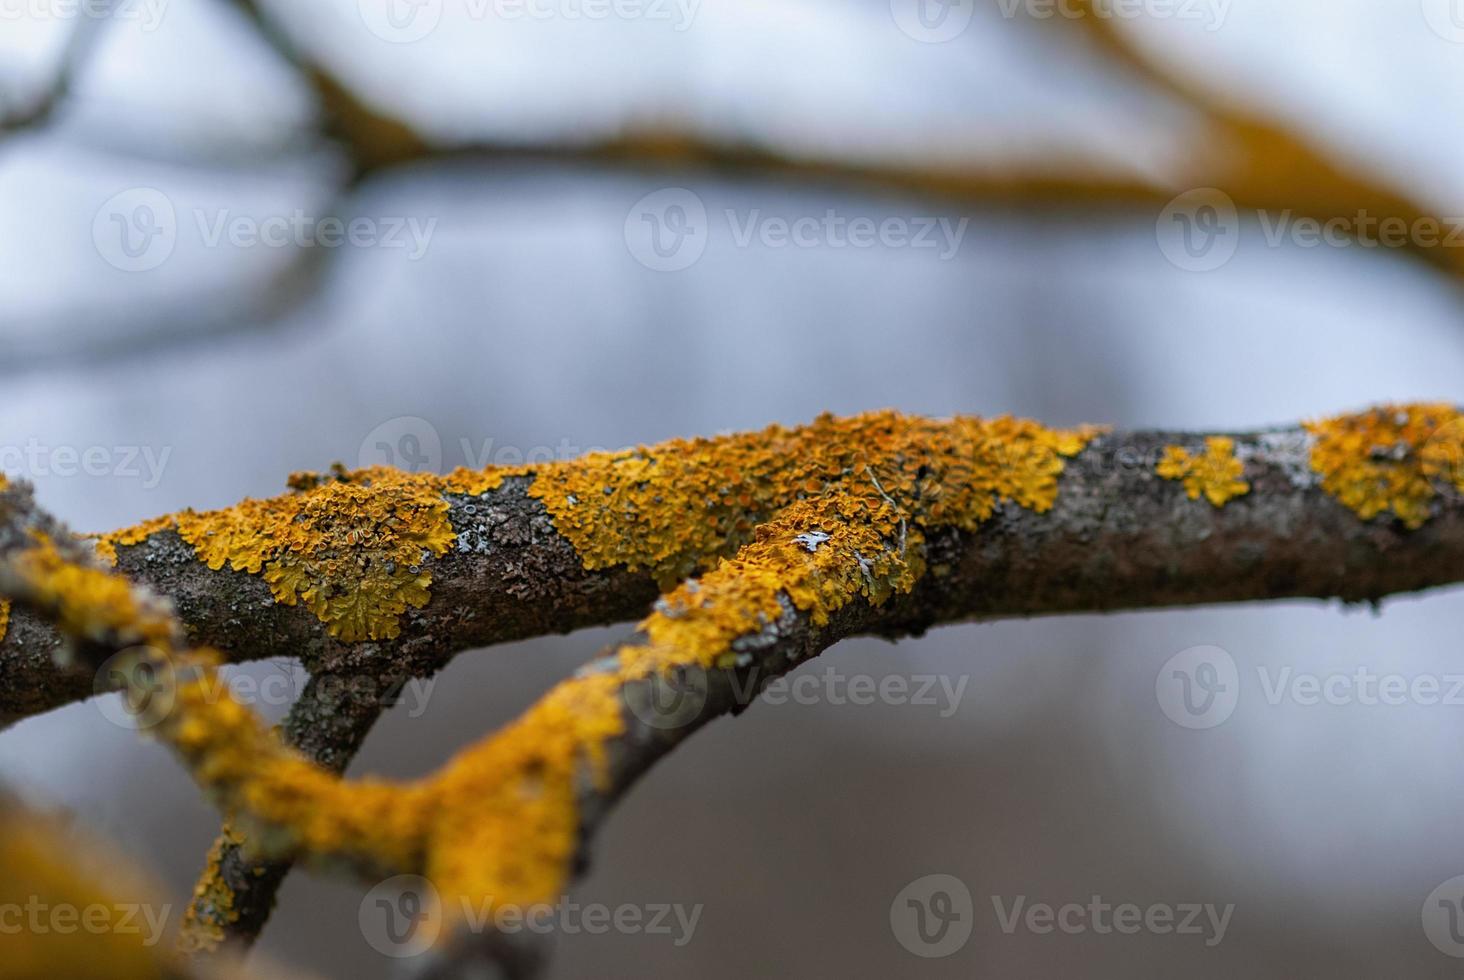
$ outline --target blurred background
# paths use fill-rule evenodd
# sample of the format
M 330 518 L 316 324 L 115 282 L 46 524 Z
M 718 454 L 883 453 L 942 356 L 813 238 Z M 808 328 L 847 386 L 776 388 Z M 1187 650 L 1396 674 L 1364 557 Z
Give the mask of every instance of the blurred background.
M 1229 429 L 1295 421 L 1388 400 L 1464 400 L 1464 301 L 1458 277 L 1414 248 L 1309 238 L 1204 178 L 1215 121 L 1069 22 L 1092 14 L 1038 0 L 688 0 L 595 6 L 595 0 L 326 0 L 261 5 L 275 42 L 229 1 L 127 0 L 94 32 L 90 8 L 55 0 L 0 0 L 0 216 L 0 467 L 35 481 L 41 502 L 82 531 L 279 492 L 289 471 L 390 460 L 434 468 L 506 462 L 886 407 L 931 415 L 1016 413 L 1048 422 Z M 577 901 L 704 906 L 688 943 L 642 932 L 561 937 L 552 977 L 1398 976 L 1454 976 L 1460 967 L 1420 921 L 1431 891 L 1464 870 L 1464 703 L 1306 701 L 1274 690 L 1295 675 L 1464 677 L 1458 640 L 1464 597 L 1451 590 L 1362 611 L 1299 603 L 958 626 L 905 642 L 847 641 L 798 673 L 945 679 L 934 704 L 852 703 L 824 684 L 808 703 L 766 703 L 709 727 L 650 773 L 604 826 Z M 1146 0 L 1106 19 L 1134 51 L 1438 215 L 1464 214 L 1464 4 L 1415 0 Z M 35 799 L 68 807 L 154 871 L 179 916 L 219 821 L 166 751 L 117 728 L 94 701 L 25 722 L 0 737 L 0 776 Z M 624 629 L 587 632 L 460 654 L 419 706 L 384 717 L 350 771 L 413 777 L 512 717 Z M 327 976 L 388 977 L 395 967 L 358 928 L 359 884 L 294 873 L 258 949 L 271 959 Z M 1235 906 L 1223 937 L 1003 929 L 999 908 L 1092 900 Z M 1239 697 L 1224 723 L 1193 730 L 1169 720 L 1155 686 L 1167 660 L 1196 645 L 1221 647 L 1238 667 Z M 940 959 L 911 952 L 891 914 L 901 889 L 931 873 L 956 876 L 972 895 L 970 940 Z M 376 113 L 410 125 L 414 152 L 369 165 L 327 119 L 332 104 L 299 65 L 315 64 Z M 978 193 L 925 193 L 930 170 L 991 175 Z M 809 164 L 825 160 L 884 179 L 847 179 Z M 299 670 L 271 662 L 241 669 L 256 680 Z M 660 151 L 641 153 L 625 133 L 650 133 Z M 758 152 L 677 152 L 690 143 Z M 39 112 L 61 75 L 69 91 Z M 619 157 L 592 148 L 624 137 Z

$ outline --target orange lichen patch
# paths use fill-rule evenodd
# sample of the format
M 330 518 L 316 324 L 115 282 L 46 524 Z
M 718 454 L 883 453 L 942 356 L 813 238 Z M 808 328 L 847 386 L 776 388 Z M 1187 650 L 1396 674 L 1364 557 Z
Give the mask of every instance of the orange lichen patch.
M 683 441 L 537 468 L 418 478 L 382 469 L 297 481 L 298 493 L 205 515 L 179 514 L 179 531 L 208 563 L 266 576 L 282 601 L 302 600 L 330 612 L 328 585 L 383 590 L 367 580 L 377 566 L 445 551 L 452 540 L 443 492 L 483 492 L 513 473 L 532 473 L 531 489 L 589 568 L 623 565 L 652 570 L 663 582 L 696 570 L 705 573 L 676 587 L 640 625 L 641 639 L 563 683 L 507 728 L 462 753 L 436 774 L 411 784 L 342 780 L 297 755 L 216 680 L 217 653 L 168 650 L 147 674 L 174 694 L 153 732 L 172 745 L 262 851 L 342 858 L 390 873 L 424 871 L 448 899 L 468 898 L 524 907 L 554 900 L 567 885 L 581 827 L 577 801 L 585 786 L 607 786 L 610 741 L 626 733 L 626 686 L 737 663 L 737 641 L 778 625 L 791 605 L 818 627 L 856 599 L 878 604 L 913 587 L 925 570 L 924 542 L 936 527 L 975 529 L 1002 505 L 1046 511 L 1055 501 L 1064 458 L 1080 452 L 1098 430 L 1056 431 L 1020 419 L 925 421 L 887 412 L 715 440 Z M 123 672 L 134 685 L 143 672 Z
M 176 685 L 173 708 L 153 731 L 184 756 L 199 783 L 219 797 L 220 803 L 235 814 L 240 831 L 260 843 L 262 850 L 299 850 L 310 856 L 350 855 L 362 863 L 393 870 L 416 865 L 422 821 L 412 790 L 369 779 L 346 781 L 318 767 L 283 744 L 255 713 L 237 702 L 214 674 L 220 658 L 216 652 L 204 650 L 180 656 L 181 663 L 159 663 L 152 674 Z
M 152 892 L 136 873 L 123 869 L 124 862 L 110 850 L 57 831 L 50 820 L 9 805 L 0 811 L 0 907 L 7 908 L 0 973 L 13 977 L 60 977 L 88 980 L 95 978 L 158 978 L 178 976 L 177 964 L 169 962 L 162 947 L 148 945 L 166 923 L 167 905 L 147 902 Z M 95 882 L 98 869 L 106 869 L 110 887 L 106 891 Z
M 604 788 L 607 742 L 625 732 L 623 685 L 680 669 L 731 666 L 733 641 L 771 625 L 782 616 L 781 594 L 820 622 L 861 594 L 875 602 L 913 585 L 919 562 L 899 557 L 900 515 L 881 501 L 863 519 L 845 524 L 837 504 L 826 498 L 815 504 L 794 506 L 797 513 L 758 529 L 755 542 L 695 583 L 686 584 L 667 597 L 663 608 L 640 624 L 647 642 L 622 646 L 612 668 L 582 674 L 563 683 L 511 727 L 464 753 L 431 782 L 437 816 L 429 841 L 427 873 L 444 897 L 490 896 L 500 905 L 530 906 L 550 902 L 566 888 L 579 833 L 576 796 L 580 778 Z M 915 533 L 906 528 L 906 546 L 916 547 Z M 459 903 L 448 902 L 449 915 Z
M 219 791 L 265 850 L 298 849 L 309 855 L 347 855 L 390 871 L 425 870 L 446 897 L 489 898 L 500 904 L 526 906 L 553 900 L 566 885 L 579 837 L 578 795 L 584 783 L 605 785 L 608 742 L 624 733 L 624 685 L 685 669 L 726 666 L 734 656 L 734 642 L 779 620 L 788 601 L 817 625 L 860 596 L 875 604 L 912 588 L 923 569 L 923 544 L 928 529 L 945 526 L 974 529 L 1004 502 L 1041 511 L 1054 503 L 1063 457 L 1080 452 L 1095 430 L 1060 432 L 1012 419 L 935 422 L 882 413 L 843 421 L 825 416 L 809 427 L 606 454 L 535 470 L 532 489 L 590 568 L 618 564 L 654 569 L 662 579 L 689 569 L 708 569 L 701 579 L 681 584 L 640 627 L 645 641 L 620 647 L 613 665 L 566 680 L 510 727 L 463 753 L 436 775 L 409 785 L 341 781 L 285 749 L 248 710 L 230 700 L 210 703 L 208 674 L 178 687 L 177 706 L 160 731 L 186 757 L 201 782 Z M 184 536 L 211 561 L 260 572 L 285 551 L 268 529 L 290 528 L 317 498 L 322 514 L 364 506 L 356 473 L 276 501 L 256 502 L 210 518 L 211 538 L 179 517 Z M 473 491 L 517 470 L 445 478 L 368 475 L 376 489 L 419 502 L 421 494 Z
M 1081 451 L 1094 431 L 1061 433 L 1011 419 L 913 422 L 888 413 L 844 421 L 825 417 L 804 431 L 773 430 L 738 441 L 684 443 L 592 458 L 583 472 L 566 463 L 540 472 L 536 484 L 554 515 L 575 514 L 571 539 L 591 561 L 635 563 L 666 574 L 711 548 L 712 571 L 671 591 L 639 628 L 645 640 L 620 647 L 612 664 L 583 673 L 559 685 L 516 723 L 463 754 L 428 783 L 437 816 L 428 841 L 427 873 L 444 896 L 490 896 L 499 904 L 525 907 L 553 901 L 567 885 L 580 830 L 575 798 L 581 781 L 604 787 L 607 742 L 625 732 L 622 692 L 627 684 L 684 670 L 728 667 L 736 663 L 735 642 L 780 621 L 785 599 L 819 626 L 857 597 L 877 604 L 912 587 L 922 573 L 925 530 L 939 526 L 977 527 L 1003 500 L 1041 511 L 1053 506 L 1063 457 Z M 585 520 L 580 506 L 646 530 L 649 547 L 637 550 L 634 539 Z M 728 514 L 760 507 L 778 516 L 744 532 Z M 710 517 L 681 537 L 661 533 L 678 513 L 683 522 L 699 509 Z M 717 560 L 714 551 L 747 536 L 735 557 Z M 597 508 L 587 498 L 596 493 L 606 499 Z
M 195 886 L 192 898 L 185 913 L 177 943 L 179 952 L 189 955 L 217 950 L 225 938 L 224 926 L 238 919 L 234 892 L 222 875 L 221 864 L 226 847 L 242 845 L 243 839 L 227 819 L 209 851 L 203 875 Z
M 498 488 L 506 477 L 529 472 L 527 467 L 505 468 L 474 470 L 459 468 L 439 479 L 438 483 L 443 492 L 462 494 L 475 496 Z
M 1195 456 L 1181 446 L 1168 446 L 1156 469 L 1157 474 L 1165 479 L 1182 481 L 1189 498 L 1196 501 L 1203 495 L 1214 507 L 1221 507 L 1230 500 L 1248 493 L 1251 486 L 1242 479 L 1244 466 L 1235 453 L 1234 442 L 1230 437 L 1216 437 L 1207 438 L 1205 453 Z
M 45 535 L 36 535 L 35 545 L 13 556 L 10 563 L 13 573 L 24 583 L 31 601 L 42 607 L 54 610 L 59 625 L 66 633 L 102 644 L 122 646 L 137 644 L 169 645 L 175 636 L 176 625 L 162 604 L 148 605 L 140 602 L 124 579 L 101 570 L 70 562 L 58 552 L 53 541 Z
M 109 565 L 115 566 L 117 561 L 116 547 L 140 544 L 155 532 L 174 527 L 176 522 L 172 515 L 153 518 L 131 527 L 95 536 L 95 548 L 97 555 Z
M 264 577 L 277 601 L 287 605 L 303 603 L 325 623 L 330 634 L 348 641 L 395 638 L 399 633 L 399 617 L 410 607 L 422 607 L 428 600 L 431 574 L 420 566 L 426 557 L 444 555 L 455 539 L 437 476 L 408 474 L 385 467 L 326 478 L 297 492 L 266 500 L 247 500 L 233 507 L 201 514 L 186 510 L 175 518 L 181 536 L 213 570 L 224 566 Z
M 969 528 L 987 517 L 1000 498 L 1038 509 L 1051 505 L 1062 457 L 1080 449 L 1098 430 L 1055 431 L 1025 420 L 960 418 L 936 421 L 883 412 L 842 419 L 825 414 L 810 425 L 789 429 L 781 426 L 717 439 L 674 440 L 654 447 L 595 454 L 538 468 L 529 493 L 544 502 L 559 532 L 571 541 L 588 569 L 620 565 L 652 571 L 664 588 L 727 557 L 751 539 L 753 529 L 790 504 L 850 485 L 851 476 L 870 487 L 865 471 L 871 469 L 887 493 L 919 503 L 920 516 Z M 874 493 L 869 487 L 857 496 L 866 499 Z
M 345 782 L 287 747 L 262 719 L 236 700 L 217 674 L 224 657 L 210 648 L 190 650 L 180 646 L 181 630 L 163 605 L 154 606 L 120 574 L 70 563 L 43 534 L 33 547 L 9 557 L 8 569 L 25 587 L 28 600 L 52 614 L 62 632 L 115 647 L 134 647 L 127 653 L 149 669 L 117 671 L 149 707 L 148 731 L 178 751 L 201 786 L 214 793 L 225 808 L 238 814 L 242 831 L 274 848 L 301 850 L 309 856 L 348 855 L 364 865 L 395 869 L 416 865 L 424 819 L 412 804 L 420 792 L 371 780 Z
M 3 641 L 8 631 L 11 608 L 10 600 L 0 599 L 0 641 Z
M 1304 425 L 1315 438 L 1311 454 L 1311 466 L 1322 478 L 1322 488 L 1366 521 L 1389 511 L 1411 530 L 1422 526 L 1430 517 L 1430 506 L 1442 485 L 1464 492 L 1464 420 L 1452 405 L 1435 403 L 1381 406 L 1362 413 L 1339 416 Z

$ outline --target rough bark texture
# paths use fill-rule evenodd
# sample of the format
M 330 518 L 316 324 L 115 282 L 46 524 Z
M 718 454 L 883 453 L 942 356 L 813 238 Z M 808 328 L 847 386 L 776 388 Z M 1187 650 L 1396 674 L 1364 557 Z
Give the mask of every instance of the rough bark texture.
M 1318 489 L 1306 463 L 1306 442 L 1299 430 L 1238 437 L 1252 491 L 1220 508 L 1187 499 L 1176 483 L 1155 477 L 1154 466 L 1168 444 L 1196 441 L 1192 435 L 1152 432 L 1102 437 L 1066 465 L 1056 506 L 1045 515 L 1008 507 L 972 534 L 951 530 L 931 536 L 925 553 L 932 570 L 908 593 L 877 607 L 861 600 L 847 605 L 821 628 L 788 603 L 783 618 L 733 645 L 751 660 L 736 670 L 684 671 L 670 679 L 655 677 L 625 685 L 626 732 L 610 746 L 610 785 L 598 791 L 587 786 L 580 800 L 582 871 L 594 832 L 617 800 L 646 770 L 703 725 L 724 714 L 741 712 L 765 685 L 849 635 L 906 636 L 954 620 L 1302 597 L 1376 603 L 1388 594 L 1414 591 L 1464 579 L 1464 508 L 1457 499 L 1444 500 L 1426 527 L 1412 532 L 1391 521 L 1364 522 Z M 450 937 L 423 968 L 423 976 L 466 976 L 484 958 L 499 957 L 503 937 L 476 934 Z M 534 957 L 525 970 L 505 968 L 507 976 L 533 976 Z
M 525 480 L 515 479 L 477 498 L 452 497 L 450 518 L 458 536 L 455 551 L 431 563 L 434 579 L 430 606 L 406 612 L 399 640 L 348 644 L 330 636 L 321 622 L 303 606 L 278 605 L 261 577 L 230 569 L 210 570 L 173 530 L 158 531 L 140 545 L 119 547 L 117 568 L 132 580 L 170 598 L 193 643 L 218 647 L 235 663 L 270 658 L 299 658 L 311 673 L 344 673 L 430 675 L 455 653 L 480 646 L 629 620 L 643 613 L 658 593 L 652 577 L 619 569 L 586 571 L 570 544 L 555 531 L 542 503 L 525 495 Z M 93 694 L 92 673 L 83 667 L 57 668 L 52 656 L 62 641 L 55 628 L 24 609 L 16 609 L 0 647 L 0 719 L 14 720 L 56 708 Z
M 1179 485 L 1153 472 L 1166 444 L 1198 442 L 1195 434 L 1153 431 L 1103 435 L 1066 465 L 1055 507 L 1045 514 L 1007 506 L 976 534 L 933 544 L 959 572 L 946 580 L 948 608 L 926 619 L 986 618 L 1297 597 L 1334 597 L 1357 603 L 1464 579 L 1464 509 L 1454 496 L 1440 496 L 1433 519 L 1416 531 L 1386 517 L 1364 522 L 1320 489 L 1307 463 L 1307 434 L 1290 429 L 1235 436 L 1253 490 L 1219 509 L 1189 500 Z M 456 652 L 501 642 L 630 620 L 644 612 L 659 593 L 650 575 L 618 569 L 584 570 L 572 546 L 555 529 L 541 502 L 526 495 L 526 480 L 516 478 L 478 498 L 454 497 L 450 517 L 459 539 L 453 552 L 433 563 L 432 603 L 407 612 L 399 640 L 347 644 L 331 637 L 308 609 L 277 604 L 258 575 L 207 568 L 172 530 L 157 532 L 139 545 L 118 548 L 118 570 L 172 600 L 192 642 L 220 647 L 235 661 L 297 656 L 311 672 L 432 673 Z M 0 714 L 16 719 L 58 707 L 92 694 L 92 677 L 85 669 L 61 670 L 50 659 L 61 640 L 54 628 L 19 608 L 0 647 Z
M 1167 448 L 1197 444 L 1207 437 L 1173 432 L 1111 433 L 1097 437 L 1064 464 L 1053 506 L 1044 512 L 1004 503 L 974 531 L 927 527 L 920 554 L 927 569 L 910 590 L 877 604 L 861 597 L 842 605 L 822 626 L 784 598 L 782 617 L 732 642 L 739 666 L 728 670 L 684 669 L 623 682 L 624 731 L 606 744 L 609 779 L 580 787 L 577 812 L 582 865 L 590 836 L 613 804 L 641 773 L 710 719 L 743 709 L 762 686 L 848 635 L 915 635 L 935 624 L 974 619 L 1304 597 L 1362 602 L 1464 580 L 1464 500 L 1442 484 L 1417 529 L 1386 515 L 1366 521 L 1325 492 L 1311 466 L 1312 436 L 1299 428 L 1227 437 L 1243 464 L 1248 491 L 1220 506 L 1190 496 L 1182 484 L 1155 472 Z M 426 607 L 407 613 L 398 641 L 348 644 L 332 639 L 308 610 L 277 605 L 258 576 L 208 569 L 170 529 L 118 550 L 120 571 L 174 600 L 192 641 L 225 645 L 248 657 L 300 655 L 317 679 L 350 673 L 397 679 L 436 670 L 456 651 L 497 641 L 631 618 L 649 607 L 658 590 L 649 576 L 616 569 L 585 571 L 574 548 L 556 530 L 543 505 L 525 492 L 531 477 L 517 477 L 477 497 L 450 497 L 455 548 L 431 563 L 433 596 Z M 1 652 L 9 710 L 38 710 L 90 689 L 51 667 L 48 653 L 60 640 L 51 628 L 18 609 Z M 338 773 L 346 766 L 376 716 L 376 705 L 329 711 L 311 697 L 297 705 L 286 724 L 286 738 L 305 754 Z M 510 976 L 530 975 L 542 957 L 515 938 L 489 935 L 453 935 L 421 964 L 428 975 L 464 975 L 489 958 Z M 240 901 L 230 935 L 246 939 L 259 932 L 287 863 L 253 866 L 236 850 L 225 853 L 219 872 Z M 613 672 L 617 646 L 584 670 Z

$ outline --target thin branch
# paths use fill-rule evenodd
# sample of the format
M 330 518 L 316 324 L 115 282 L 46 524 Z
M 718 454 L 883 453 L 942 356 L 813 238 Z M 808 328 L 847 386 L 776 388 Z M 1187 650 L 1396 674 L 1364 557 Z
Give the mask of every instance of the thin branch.
M 180 947 L 191 956 L 247 950 L 260 934 L 274 906 L 278 890 L 294 864 L 291 860 L 262 858 L 251 851 L 248 841 L 226 821 L 210 850 L 207 864 L 196 885 L 183 922 Z M 359 675 L 354 673 L 312 675 L 296 702 L 292 704 L 280 729 L 283 742 L 329 772 L 343 773 L 390 701 L 381 697 L 360 698 L 340 696 Z M 406 678 L 386 677 L 378 679 L 386 691 L 394 691 Z
M 1227 192 L 1240 207 L 1276 214 L 1287 210 L 1325 223 L 1339 218 L 1355 233 L 1363 219 L 1375 222 L 1400 220 L 1411 230 L 1421 221 L 1444 222 L 1450 220 L 1411 196 L 1404 188 L 1336 155 L 1324 145 L 1260 111 L 1215 92 L 1196 80 L 1166 66 L 1160 59 L 1146 52 L 1125 27 L 1096 9 L 1097 0 L 1073 0 L 1078 16 L 1047 19 L 1084 32 L 1108 58 L 1158 91 L 1163 92 L 1199 114 L 1213 134 L 1209 142 L 1190 147 L 1181 189 L 1211 186 Z M 1464 277 L 1464 251 L 1451 244 L 1445 227 L 1442 234 L 1426 236 L 1407 235 L 1406 248 L 1438 269 L 1454 277 Z
M 320 107 L 322 135 L 339 146 L 350 169 L 341 196 L 371 177 L 416 164 L 458 162 L 490 171 L 515 163 L 663 175 L 681 180 L 690 174 L 774 180 L 822 188 L 832 183 L 856 189 L 914 195 L 958 207 L 1003 206 L 1063 208 L 1122 207 L 1157 210 L 1182 190 L 1211 185 L 1229 193 L 1239 207 L 1275 213 L 1286 210 L 1327 223 L 1341 218 L 1347 228 L 1384 227 L 1384 220 L 1412 230 L 1422 221 L 1445 221 L 1409 195 L 1265 116 L 1225 101 L 1146 55 L 1108 19 L 1096 16 L 1050 19 L 1077 22 L 1112 60 L 1202 115 L 1214 138 L 1190 148 L 1185 165 L 1168 175 L 1145 175 L 1103 169 L 1086 160 L 1049 160 L 1020 169 L 973 162 L 940 165 L 860 163 L 826 156 L 798 155 L 769 145 L 674 128 L 633 126 L 609 137 L 578 142 L 439 141 L 422 134 L 410 122 L 364 99 L 334 70 L 310 54 L 255 0 L 231 0 L 279 55 L 298 70 L 315 93 Z M 42 340 L 0 362 L 0 373 L 29 371 L 46 364 L 76 358 L 113 359 L 146 350 L 217 337 L 260 322 L 277 323 L 315 294 L 333 252 L 312 248 L 278 274 L 278 284 L 253 292 L 251 306 L 217 299 L 201 305 L 220 312 L 201 324 L 196 318 L 197 301 L 182 305 L 177 313 L 150 309 L 147 318 L 122 328 L 78 338 L 59 324 L 22 331 Z M 1449 246 L 1446 227 L 1437 235 L 1403 235 L 1407 249 L 1452 277 L 1464 277 L 1464 251 Z M 68 323 L 95 319 L 69 313 Z
M 61 54 L 58 68 L 50 83 L 27 106 L 13 107 L 0 112 L 0 137 L 29 129 L 38 128 L 48 123 L 58 108 L 69 96 L 77 79 L 91 56 L 108 23 L 115 5 L 115 0 L 103 0 L 84 9 L 71 28 Z
M 356 168 L 352 183 L 358 182 L 367 173 L 420 157 L 426 150 L 426 143 L 409 123 L 369 104 L 323 62 L 306 54 L 293 38 L 257 0 L 227 0 L 249 20 L 263 40 L 306 79 L 317 96 L 325 135 L 342 143 Z

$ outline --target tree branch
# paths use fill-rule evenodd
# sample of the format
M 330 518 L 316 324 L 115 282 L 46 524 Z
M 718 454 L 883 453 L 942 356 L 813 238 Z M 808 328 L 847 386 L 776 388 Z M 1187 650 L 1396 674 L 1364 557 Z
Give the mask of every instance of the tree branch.
M 1180 190 L 1211 186 L 1229 193 L 1239 207 L 1274 213 L 1288 211 L 1326 223 L 1340 220 L 1347 233 L 1356 235 L 1364 222 L 1401 221 L 1410 232 L 1425 220 L 1438 226 L 1452 220 L 1410 196 L 1403 188 L 1333 154 L 1319 142 L 1250 107 L 1224 97 L 1150 56 L 1114 18 L 1096 10 L 1096 0 L 1073 0 L 1080 16 L 1047 18 L 1085 33 L 1109 59 L 1158 91 L 1167 94 L 1200 115 L 1214 134 L 1206 144 L 1191 148 L 1181 179 L 1188 184 Z M 1453 246 L 1446 226 L 1438 234 L 1423 236 L 1405 232 L 1406 250 L 1450 276 L 1464 276 L 1464 251 Z
M 671 588 L 629 641 L 609 649 L 514 722 L 416 783 L 342 782 L 279 743 L 245 708 L 210 694 L 214 659 L 179 646 L 180 628 L 155 612 L 156 600 L 90 567 L 83 549 L 51 543 L 52 529 L 17 489 L 0 495 L 0 587 L 61 624 L 95 658 L 145 639 L 159 649 L 145 685 L 127 675 L 137 694 L 169 693 L 171 709 L 156 729 L 222 804 L 251 824 L 264 851 L 350 865 L 367 874 L 423 873 L 439 892 L 448 929 L 431 968 L 450 971 L 492 955 L 513 975 L 530 972 L 539 957 L 516 937 L 484 934 L 470 916 L 474 901 L 532 911 L 554 902 L 582 868 L 586 842 L 611 805 L 647 767 L 714 716 L 743 707 L 760 686 L 843 637 L 857 634 L 906 635 L 939 623 L 1001 616 L 1301 597 L 1364 601 L 1464 580 L 1464 415 L 1447 405 L 1389 406 L 1284 430 L 1245 434 L 1063 432 L 1011 419 L 934 422 L 886 413 L 594 456 L 535 469 L 437 478 L 338 474 L 337 482 L 296 481 L 315 503 L 372 502 L 451 487 L 469 497 L 522 478 L 586 567 L 643 566 Z M 228 540 L 204 543 L 247 558 L 259 544 L 237 515 L 204 521 Z M 309 500 L 255 502 L 248 513 L 293 512 L 292 523 L 311 524 Z M 265 579 L 294 581 L 309 572 L 287 564 Z M 312 554 L 308 529 L 297 543 Z
M 226 820 L 212 847 L 185 916 L 179 942 L 182 952 L 195 955 L 247 950 L 259 936 L 273 908 L 277 892 L 294 864 L 288 859 L 273 860 L 253 854 L 246 839 Z M 330 773 L 342 774 L 389 703 L 379 697 L 360 699 L 340 696 L 340 690 L 349 687 L 358 674 L 328 674 L 312 675 L 298 699 L 290 708 L 280 730 L 283 742 Z M 408 678 L 387 676 L 378 679 L 391 691 Z
M 59 67 L 53 79 L 29 105 L 9 108 L 0 113 L 0 137 L 47 124 L 57 109 L 68 97 L 77 78 L 101 37 L 111 15 L 116 0 L 104 0 L 99 4 L 89 5 L 77 18 L 68 35 L 60 57 Z

